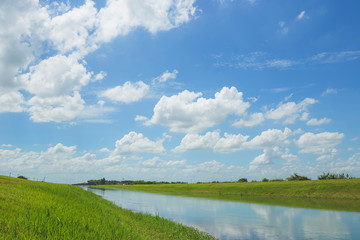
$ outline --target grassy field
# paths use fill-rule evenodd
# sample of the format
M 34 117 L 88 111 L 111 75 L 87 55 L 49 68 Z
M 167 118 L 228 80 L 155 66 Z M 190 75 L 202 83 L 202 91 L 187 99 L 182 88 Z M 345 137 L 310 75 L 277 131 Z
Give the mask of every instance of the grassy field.
M 324 209 L 328 209 L 360 212 L 360 179 L 343 179 L 339 180 L 330 180 L 298 181 L 268 182 L 232 183 L 212 183 L 190 184 L 163 184 L 141 185 L 128 185 L 94 186 L 98 188 L 132 190 L 166 194 L 208 198 L 223 200 L 241 201 L 277 205 Z
M 37 182 L 1 176 L 0 177 L 0 239 L 213 239 L 212 237 L 199 232 L 193 228 L 187 227 L 159 217 L 155 217 L 145 214 L 135 213 L 121 208 L 95 194 L 84 190 L 78 187 L 68 185 Z

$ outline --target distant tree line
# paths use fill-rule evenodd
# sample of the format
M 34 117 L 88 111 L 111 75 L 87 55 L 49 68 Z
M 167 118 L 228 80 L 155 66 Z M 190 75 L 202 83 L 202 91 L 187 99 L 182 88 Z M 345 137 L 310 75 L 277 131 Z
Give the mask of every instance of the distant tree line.
M 104 178 L 100 178 L 102 179 L 93 180 L 89 180 L 85 183 L 74 184 L 77 185 L 130 185 L 153 184 L 187 184 L 187 182 L 173 182 L 161 181 L 159 182 L 155 181 L 133 180 L 124 180 L 120 181 L 116 180 L 107 180 Z M 291 181 L 306 181 L 311 180 L 311 178 L 294 173 L 285 179 L 272 179 L 264 178 L 260 181 L 263 182 L 270 182 Z M 341 179 L 352 179 L 355 177 L 352 177 L 348 174 L 343 173 L 339 174 L 331 173 L 324 173 L 318 176 L 318 180 Z M 240 178 L 240 179 L 236 181 L 240 183 L 244 183 L 248 182 L 248 178 Z M 212 181 L 211 183 L 228 183 L 226 182 Z M 23 176 L 19 176 L 19 178 L 23 178 L 24 180 Z M 196 182 L 200 184 L 205 182 Z M 258 182 L 255 180 L 251 181 L 254 182 Z
M 85 183 L 74 184 L 77 185 L 128 185 L 147 184 L 183 184 L 186 182 L 170 182 L 160 181 L 162 182 L 153 181 L 135 180 L 136 181 L 130 180 L 124 180 L 120 181 L 116 180 L 107 180 L 104 178 L 100 178 L 102 179 L 93 180 L 89 180 Z
M 318 176 L 318 180 L 322 180 L 335 179 L 352 179 L 355 177 L 352 177 L 348 174 L 345 175 L 344 173 L 340 174 L 323 173 L 322 175 Z
M 322 180 L 339 179 L 353 179 L 356 177 L 352 177 L 348 174 L 343 173 L 339 174 L 331 173 L 323 173 L 323 174 L 318 176 L 318 180 Z M 295 173 L 285 179 L 288 181 L 303 181 L 310 180 L 312 179 L 305 176 L 297 175 L 299 174 Z M 269 182 L 282 181 L 286 181 L 283 179 L 273 179 L 271 180 L 267 178 L 264 178 L 260 181 L 265 182 Z M 247 178 L 241 178 L 236 182 L 248 182 Z M 253 181 L 251 182 L 255 182 L 257 181 Z

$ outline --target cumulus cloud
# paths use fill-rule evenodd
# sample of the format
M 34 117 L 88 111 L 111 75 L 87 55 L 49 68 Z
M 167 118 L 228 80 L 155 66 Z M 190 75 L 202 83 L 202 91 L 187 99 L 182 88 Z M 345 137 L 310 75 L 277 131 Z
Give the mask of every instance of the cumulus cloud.
M 100 42 L 108 42 L 110 41 L 119 35 L 126 35 L 128 32 L 137 27 L 142 27 L 152 33 L 155 33 L 159 31 L 167 31 L 191 20 L 195 15 L 196 9 L 193 5 L 195 0 L 183 0 L 175 2 L 171 0 L 163 0 L 157 1 L 145 0 L 108 0 L 105 7 L 100 10 L 98 14 L 99 23 L 95 33 L 95 41 Z
M 242 92 L 238 92 L 235 87 L 228 88 L 224 87 L 221 91 L 216 93 L 214 98 L 202 98 L 202 93 L 190 92 L 186 90 L 176 95 L 170 97 L 164 96 L 161 98 L 154 108 L 154 113 L 151 119 L 145 123 L 146 125 L 158 124 L 170 127 L 170 131 L 177 132 L 199 132 L 223 122 L 228 115 L 243 115 L 250 105 L 248 102 L 244 102 Z
M 150 153 L 161 154 L 165 153 L 165 150 L 162 144 L 163 140 L 152 141 L 145 137 L 141 133 L 137 133 L 132 131 L 125 135 L 124 135 L 122 139 L 116 141 L 114 153 L 117 154 L 127 154 L 146 153 Z
M 304 133 L 304 134 L 300 136 L 299 140 L 297 141 L 297 145 L 300 149 L 300 153 L 322 154 L 327 154 L 333 152 L 336 146 L 341 143 L 342 139 L 344 138 L 344 134 L 343 133 L 333 132 L 324 132 L 316 134 L 312 133 Z
M 23 105 L 24 103 L 24 98 L 22 94 L 18 92 L 14 91 L 12 92 L 5 93 L 2 95 L 0 95 L 0 113 L 5 112 L 22 112 L 24 109 Z
M 85 103 L 78 92 L 74 92 L 73 96 L 66 96 L 68 95 L 63 96 L 43 98 L 35 96 L 30 99 L 27 103 L 29 107 L 27 111 L 30 113 L 30 119 L 35 122 L 59 122 L 72 120 L 81 114 L 85 107 Z
M 307 98 L 302 101 L 298 103 L 293 102 L 281 103 L 276 107 L 278 108 L 273 108 L 267 111 L 265 115 L 266 118 L 276 120 L 285 119 L 284 123 L 288 124 L 293 123 L 294 123 L 296 119 L 300 117 L 302 113 L 306 112 L 309 106 L 316 103 L 318 101 L 312 98 Z
M 69 121 L 70 115 L 63 118 L 57 117 L 37 117 L 37 113 L 49 111 L 49 115 L 54 115 L 54 109 L 60 110 L 56 105 L 49 107 L 49 102 L 61 102 L 59 98 L 71 98 L 71 95 L 75 95 L 91 82 L 105 78 L 105 73 L 101 71 L 97 74 L 88 71 L 84 60 L 85 56 L 99 48 L 102 43 L 108 42 L 121 35 L 125 35 L 135 28 L 141 27 L 154 34 L 160 31 L 166 31 L 179 26 L 195 18 L 196 8 L 193 0 L 181 0 L 177 1 L 167 0 L 156 1 L 148 0 L 107 0 L 105 7 L 98 10 L 92 0 L 86 0 L 81 6 L 71 8 L 70 4 L 60 3 L 55 2 L 48 5 L 35 0 L 26 0 L 19 2 L 5 0 L 0 2 L 1 27 L 0 32 L 0 61 L 0 96 L 10 102 L 10 94 L 12 104 L 19 103 L 9 112 L 20 111 L 25 107 L 17 91 L 27 91 L 23 98 L 31 98 L 29 102 L 30 109 L 23 109 L 30 112 L 31 119 L 38 121 Z M 115 101 L 130 102 L 139 100 L 147 90 L 146 86 L 139 82 L 130 86 L 131 90 L 136 90 L 133 98 L 129 97 L 121 98 L 111 95 L 112 91 L 106 93 Z M 36 110 L 33 103 L 41 101 L 45 102 L 46 107 L 42 107 L 40 111 Z M 162 80 L 174 77 L 176 70 L 172 73 L 165 74 Z M 122 89 L 113 89 L 114 95 Z M 82 107 L 74 107 L 73 112 L 77 109 L 82 111 Z M 9 108 L 2 107 L 2 111 L 8 111 Z M 79 113 L 71 115 L 75 118 Z M 86 106 L 85 102 L 81 103 Z
M 213 150 L 215 151 L 213 152 L 226 153 L 227 153 L 239 151 L 244 149 L 244 145 L 247 140 L 249 137 L 250 136 L 245 136 L 241 134 L 234 134 L 224 133 L 224 137 L 221 137 L 216 143 Z
M 129 82 L 125 82 L 123 86 L 117 86 L 113 88 L 108 89 L 104 91 L 100 94 L 101 97 L 105 97 L 113 101 L 118 102 L 128 103 L 140 101 L 147 94 L 149 90 L 149 86 L 143 82 L 141 81 L 137 81 L 139 82 L 132 83 L 128 81 Z
M 284 142 L 291 136 L 298 133 L 300 131 L 293 131 L 288 128 L 286 128 L 282 131 L 278 129 L 269 129 L 265 131 L 263 131 L 260 135 L 256 136 L 246 143 L 245 144 L 246 147 L 252 149 L 258 149 L 273 148 L 277 146 L 282 146 L 290 143 Z
M 305 123 L 308 125 L 312 126 L 316 126 L 330 123 L 331 121 L 331 119 L 326 118 L 318 119 L 314 118 L 309 120 Z
M 219 131 L 215 131 L 213 132 L 208 132 L 204 135 L 201 135 L 193 133 L 186 134 L 182 140 L 179 146 L 171 150 L 176 153 L 181 153 L 190 150 L 211 150 L 214 152 L 225 153 L 229 153 L 239 151 L 244 149 L 244 144 L 250 136 L 246 136 L 239 134 L 234 134 L 224 133 L 224 137 L 220 137 Z
M 246 116 L 238 121 L 234 122 L 232 125 L 235 127 L 251 127 L 257 125 L 261 123 L 265 120 L 263 113 L 253 113 L 252 115 Z
M 140 162 L 140 165 L 147 168 L 181 168 L 186 166 L 186 161 L 184 160 L 172 161 L 174 160 L 167 161 L 162 159 L 158 157 L 154 157 L 154 158 Z
M 51 29 L 49 37 L 53 43 L 60 52 L 65 53 L 74 50 L 80 53 L 85 54 L 91 49 L 96 47 L 93 42 L 90 41 L 91 32 L 95 30 L 97 22 L 97 9 L 93 6 L 96 4 L 90 0 L 86 0 L 84 4 L 77 8 L 73 8 L 73 9 L 51 19 Z
M 163 83 L 171 79 L 176 79 L 178 73 L 179 73 L 175 68 L 172 73 L 167 70 L 162 74 L 159 76 L 153 79 L 152 82 L 154 84 L 159 83 Z
M 279 158 L 281 158 L 282 154 L 282 153 L 278 147 L 273 147 L 275 148 L 268 148 L 264 149 L 264 153 L 254 158 L 254 160 L 250 162 L 250 166 L 249 169 L 252 170 L 256 169 L 259 165 L 267 165 L 272 163 L 274 159 Z
M 30 67 L 30 72 L 21 76 L 22 80 L 26 82 L 26 90 L 39 97 L 54 97 L 67 94 L 70 92 L 80 90 L 83 86 L 87 85 L 93 75 L 87 71 L 84 65 L 79 63 L 77 59 L 70 56 L 56 55 L 40 62 L 38 65 Z
M 213 131 L 215 132 L 208 132 L 204 135 L 201 135 L 193 133 L 186 134 L 184 138 L 181 141 L 180 145 L 173 149 L 172 151 L 176 153 L 179 153 L 184 152 L 190 150 L 211 150 L 215 145 L 220 138 L 220 135 L 218 131 Z
M 46 8 L 39 5 L 37 1 L 26 1 L 16 2 L 9 0 L 0 1 L 0 13 L 1 17 L 0 22 L 1 27 L 0 32 L 1 37 L 0 42 L 0 87 L 0 95 L 2 90 L 14 90 L 17 88 L 21 87 L 20 83 L 14 78 L 18 72 L 24 71 L 37 55 L 41 54 L 42 50 L 41 44 L 41 40 L 45 38 L 48 31 L 47 24 L 49 17 Z

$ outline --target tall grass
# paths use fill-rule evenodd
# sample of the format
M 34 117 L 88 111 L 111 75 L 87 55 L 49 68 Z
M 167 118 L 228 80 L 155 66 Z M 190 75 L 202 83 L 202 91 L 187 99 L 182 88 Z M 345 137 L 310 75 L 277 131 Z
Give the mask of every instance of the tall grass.
M 101 198 L 101 197 L 74 186 L 37 182 L 0 176 L 0 239 L 213 239 L 211 236 L 204 234 L 193 228 L 187 227 L 159 217 L 154 217 L 146 214 L 136 213 L 123 209 L 108 201 Z

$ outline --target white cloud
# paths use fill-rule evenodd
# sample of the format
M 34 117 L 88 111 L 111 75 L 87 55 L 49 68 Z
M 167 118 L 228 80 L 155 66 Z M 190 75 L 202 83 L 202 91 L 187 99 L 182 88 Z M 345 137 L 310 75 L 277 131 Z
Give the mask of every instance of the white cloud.
M 27 103 L 30 106 L 28 110 L 30 114 L 30 119 L 36 122 L 50 122 L 52 121 L 57 122 L 68 121 L 73 119 L 77 117 L 83 111 L 85 107 L 85 103 L 78 92 L 74 92 L 74 96 L 65 96 L 67 95 L 62 96 L 45 98 L 38 97 L 36 96 L 30 99 Z
M 303 112 L 300 118 L 300 120 L 305 121 L 307 121 L 309 118 L 310 114 L 307 112 Z
M 235 135 L 235 134 L 224 133 L 224 137 L 220 137 L 219 131 L 215 131 L 213 132 L 208 132 L 204 135 L 202 135 L 191 133 L 185 135 L 180 144 L 180 145 L 173 149 L 172 151 L 176 153 L 181 153 L 190 150 L 211 150 L 214 152 L 225 153 L 229 153 L 239 151 L 244 149 L 244 144 L 250 136 L 246 136 L 239 134 Z
M 125 135 L 124 135 L 122 139 L 116 141 L 115 147 L 114 154 L 126 154 L 147 153 L 162 154 L 166 152 L 162 144 L 164 140 L 152 141 L 145 137 L 141 133 L 137 133 L 132 131 Z
M 12 91 L 14 92 L 8 92 L 1 95 L 0 93 L 0 113 L 5 112 L 22 112 L 24 109 L 23 105 L 24 103 L 24 98 L 22 94 L 18 92 Z
M 315 55 L 309 58 L 308 61 L 309 62 L 316 64 L 325 64 L 341 62 L 345 62 L 352 61 L 356 60 L 360 58 L 360 51 L 343 51 L 339 52 L 323 52 Z
M 306 133 L 301 136 L 297 142 L 297 146 L 300 148 L 300 153 L 322 154 L 326 154 L 330 153 L 334 151 L 334 147 L 341 143 L 342 139 L 344 138 L 344 134 L 343 133 L 331 132 L 325 132 L 316 134 L 312 133 Z
M 26 82 L 26 88 L 30 93 L 34 94 L 39 97 L 53 97 L 60 96 L 66 94 L 70 92 L 80 90 L 84 86 L 91 80 L 92 74 L 87 71 L 83 64 L 80 64 L 76 58 L 70 56 L 68 57 L 61 55 L 57 55 L 41 61 L 38 65 L 30 67 L 30 72 L 20 77 Z
M 275 148 L 273 147 L 288 145 L 289 143 L 285 141 L 291 136 L 295 134 L 299 133 L 299 131 L 293 131 L 288 128 L 286 128 L 282 131 L 278 129 L 269 129 L 265 131 L 263 131 L 260 135 L 256 136 L 248 142 L 245 143 L 244 146 L 251 149 L 258 149 Z
M 179 73 L 175 68 L 172 73 L 167 70 L 161 75 L 153 79 L 152 82 L 153 84 L 158 83 L 163 83 L 169 80 L 170 79 L 176 79 L 178 73 Z
M 200 97 L 203 93 L 198 93 L 190 92 L 186 90 L 178 94 L 170 97 L 163 96 L 159 101 L 154 108 L 154 113 L 151 119 L 145 123 L 148 125 L 158 124 L 170 127 L 170 130 L 174 132 L 198 132 L 222 123 L 228 115 L 233 115 L 231 114 L 239 115 L 244 114 L 247 109 L 250 105 L 249 103 L 243 101 L 243 94 L 234 87 L 229 88 L 225 87 L 220 91 L 216 93 L 213 99 L 208 99 Z
M 335 90 L 337 89 L 327 88 L 326 91 L 325 90 L 322 94 L 322 96 L 325 96 L 329 94 L 335 94 L 339 91 Z
M 102 43 L 110 41 L 120 35 L 124 35 L 139 26 L 154 34 L 159 31 L 166 31 L 179 26 L 191 20 L 195 17 L 196 8 L 193 0 L 163 0 L 159 1 L 147 0 L 108 0 L 105 6 L 98 11 L 93 0 L 88 0 L 78 7 L 71 8 L 70 4 L 54 2 L 48 5 L 35 0 L 14 1 L 4 0 L 0 3 L 1 26 L 0 35 L 3 36 L 0 40 L 0 95 L 4 99 L 9 99 L 9 92 L 25 91 L 31 94 L 29 103 L 31 107 L 31 118 L 40 121 L 46 119 L 45 115 L 38 118 L 38 110 L 34 109 L 33 102 L 46 101 L 45 107 L 37 106 L 43 112 L 50 110 L 49 115 L 53 115 L 57 106 L 47 107 L 54 104 L 48 102 L 61 102 L 59 98 L 67 98 L 75 92 L 80 90 L 91 82 L 103 79 L 106 74 L 101 71 L 97 74 L 87 71 L 83 57 L 99 48 Z M 116 101 L 122 101 L 126 102 L 137 101 L 142 98 L 148 87 L 139 82 L 132 86 L 136 91 L 132 97 L 121 98 L 110 95 Z M 69 120 L 69 116 L 63 118 L 57 117 L 48 117 L 46 121 L 55 121 Z M 18 105 L 11 110 L 21 111 L 22 106 Z M 174 70 L 167 78 L 172 78 L 178 72 Z M 10 109 L 2 107 L 2 111 Z M 163 80 L 167 79 L 165 73 Z M 19 93 L 16 98 L 20 100 Z
M 134 120 L 137 121 L 146 121 L 149 119 L 147 117 L 139 115 L 137 115 Z
M 160 31 L 167 31 L 189 21 L 195 16 L 196 9 L 193 5 L 195 0 L 179 0 L 181 1 L 163 0 L 156 1 L 148 0 L 108 0 L 105 7 L 100 10 L 98 14 L 98 27 L 95 33 L 95 42 L 108 42 L 120 35 L 126 35 L 128 32 L 137 27 L 142 27 L 154 34 Z
M 60 52 L 64 53 L 75 50 L 76 51 L 81 51 L 83 55 L 90 50 L 87 49 L 96 48 L 96 46 L 89 46 L 92 44 L 89 40 L 91 33 L 95 29 L 97 21 L 97 9 L 94 7 L 95 3 L 90 0 L 86 0 L 84 5 L 80 6 L 79 8 L 75 8 L 51 19 L 51 29 L 49 37 L 56 47 Z
M 225 153 L 229 153 L 239 151 L 244 149 L 244 145 L 249 137 L 250 136 L 246 136 L 239 134 L 234 134 L 224 133 L 224 137 L 220 138 L 216 143 L 213 150 L 214 152 Z
M 76 150 L 76 146 L 73 146 L 67 147 L 60 143 L 59 142 L 56 146 L 48 148 L 48 150 L 43 154 L 47 154 L 51 156 L 71 156 L 75 154 Z
M 239 120 L 239 121 L 233 123 L 232 125 L 235 127 L 251 127 L 260 124 L 264 121 L 264 117 L 263 113 L 255 113 L 245 117 L 244 118 Z
M 160 159 L 159 157 L 154 157 L 154 158 L 144 161 L 140 162 L 140 164 L 142 167 L 151 168 L 182 168 L 186 166 L 186 161 L 184 160 L 173 161 L 173 160 L 168 161 Z
M 149 90 L 149 86 L 143 82 L 141 81 L 137 81 L 139 82 L 132 83 L 128 81 L 129 82 L 125 82 L 123 86 L 117 86 L 113 88 L 108 89 L 100 94 L 101 97 L 105 97 L 113 101 L 127 103 L 136 102 L 141 100 L 147 94 Z
M 307 18 L 306 11 L 305 10 L 301 12 L 300 13 L 297 17 L 297 20 L 299 20 Z
M 47 32 L 46 30 L 49 17 L 46 8 L 39 5 L 37 1 L 30 0 L 26 1 L 16 2 L 9 0 L 0 1 L 0 13 L 1 17 L 0 22 L 1 27 L 0 30 L 0 76 L 0 95 L 2 90 L 14 90 L 22 86 L 14 78 L 18 72 L 24 71 L 37 55 L 38 55 L 42 52 L 42 48 L 40 42 L 43 37 Z
M 190 150 L 212 150 L 215 145 L 220 138 L 220 135 L 218 131 L 213 131 L 215 132 L 208 132 L 204 135 L 200 136 L 202 135 L 192 133 L 186 134 L 184 138 L 181 141 L 180 145 L 173 149 L 172 151 L 176 153 L 179 153 L 184 152 Z
M 265 115 L 266 118 L 269 119 L 277 120 L 285 118 L 284 124 L 285 123 L 294 123 L 296 119 L 300 117 L 303 112 L 307 111 L 307 107 L 310 105 L 314 104 L 318 101 L 316 100 L 311 98 L 307 98 L 297 104 L 294 102 L 280 103 L 275 110 L 274 108 L 273 108 L 267 111 Z
M 314 118 L 309 120 L 305 123 L 308 125 L 312 126 L 316 126 L 330 123 L 331 121 L 331 119 L 326 118 L 318 119 Z
M 214 59 L 218 62 L 213 63 L 216 67 L 231 67 L 243 69 L 247 70 L 251 70 L 260 71 L 266 69 L 276 69 L 281 70 L 294 69 L 295 67 L 318 64 L 328 64 L 342 62 L 347 62 L 354 61 L 360 58 L 360 51 L 352 50 L 354 51 L 327 52 L 323 52 L 306 58 L 298 59 L 290 59 L 275 57 L 270 56 L 268 53 L 258 51 L 247 54 L 243 54 L 223 60 L 222 55 Z M 285 27 L 285 22 L 279 22 L 280 28 L 279 33 L 286 34 L 289 28 Z
M 268 148 L 264 149 L 264 153 L 254 158 L 254 160 L 250 162 L 250 165 L 249 170 L 255 170 L 260 165 L 265 165 L 272 164 L 274 159 L 275 160 L 278 159 L 282 159 L 282 154 L 283 154 L 278 147 L 273 147 L 275 148 Z

